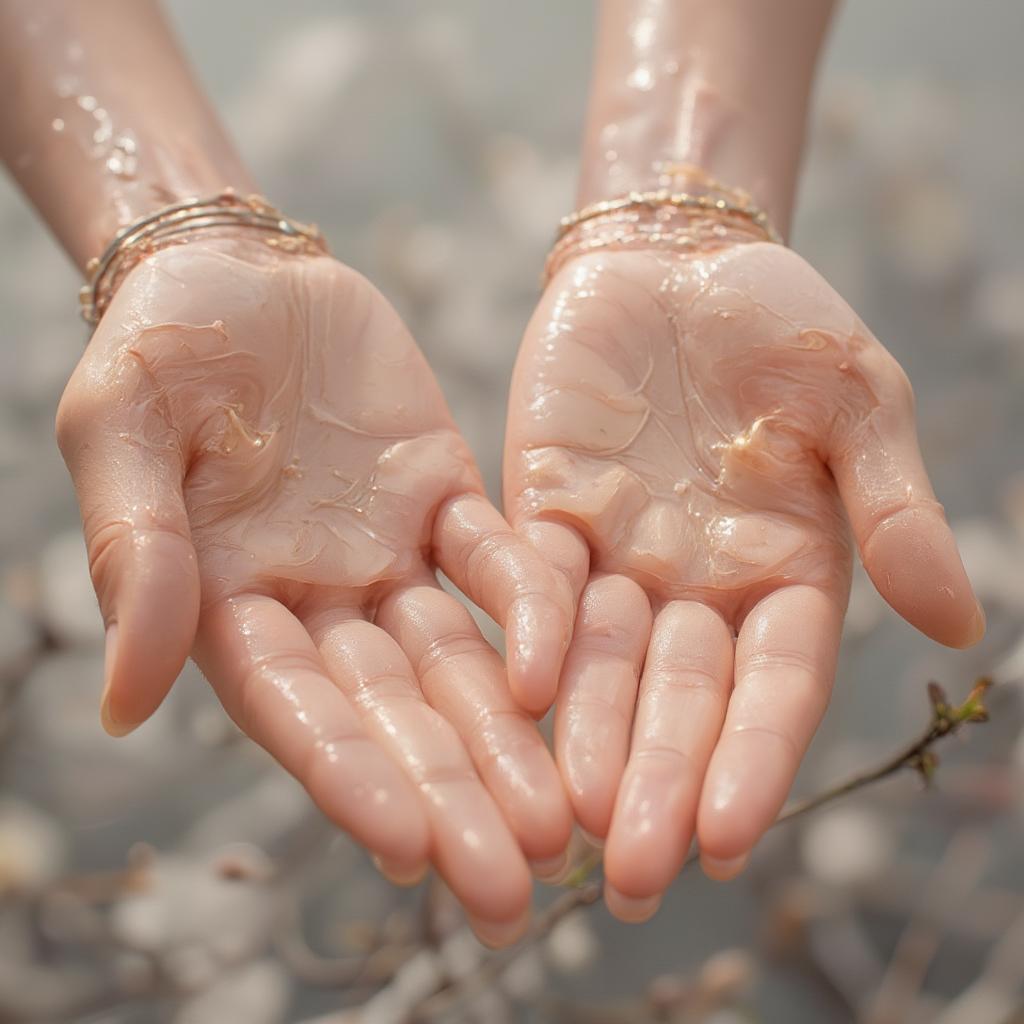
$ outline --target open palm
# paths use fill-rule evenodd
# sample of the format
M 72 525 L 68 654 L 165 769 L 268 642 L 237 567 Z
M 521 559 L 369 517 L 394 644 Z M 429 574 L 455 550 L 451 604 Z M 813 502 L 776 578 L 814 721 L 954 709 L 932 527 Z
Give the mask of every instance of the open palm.
M 554 573 L 487 502 L 477 470 L 421 354 L 387 301 L 359 275 L 327 257 L 286 256 L 257 241 L 236 238 L 197 242 L 159 252 L 134 269 L 114 298 L 62 400 L 57 431 L 79 495 L 94 580 L 109 628 L 106 720 L 114 732 L 141 722 L 162 699 L 191 649 L 234 721 L 302 781 L 322 809 L 380 857 L 392 876 L 414 877 L 430 857 L 466 905 L 482 936 L 503 942 L 521 927 L 531 888 L 526 861 L 557 861 L 568 840 L 572 817 L 554 765 L 533 722 L 514 702 L 500 658 L 481 636 L 466 608 L 438 586 L 435 565 L 509 630 L 511 685 L 525 704 L 550 701 L 571 625 L 570 595 Z
M 569 261 L 552 280 L 526 333 L 512 386 L 506 452 L 506 504 L 509 518 L 569 579 L 580 600 L 573 641 L 560 679 L 555 750 L 581 827 L 607 842 L 605 862 L 609 902 L 623 917 L 646 917 L 678 870 L 695 833 L 709 869 L 725 872 L 748 852 L 779 811 L 829 697 L 850 581 L 849 518 L 865 565 L 884 598 L 915 626 L 944 643 L 961 646 L 978 638 L 984 623 L 918 453 L 911 391 L 902 370 L 828 284 L 792 251 L 765 242 L 694 255 L 652 250 L 595 252 Z

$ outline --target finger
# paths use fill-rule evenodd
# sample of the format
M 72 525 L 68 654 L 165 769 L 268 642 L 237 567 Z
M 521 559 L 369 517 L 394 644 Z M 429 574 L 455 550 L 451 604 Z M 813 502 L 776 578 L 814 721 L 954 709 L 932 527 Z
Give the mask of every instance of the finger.
M 440 873 L 473 918 L 515 930 L 524 926 L 531 893 L 531 880 L 524 858 L 495 804 L 481 782 L 453 726 L 426 703 L 407 658 L 392 638 L 378 627 L 328 611 L 312 615 L 306 622 L 335 682 L 353 701 L 368 732 L 400 763 L 421 794 L 431 828 L 433 859 Z
M 500 656 L 481 635 L 469 611 L 458 600 L 435 586 L 418 586 L 399 591 L 387 598 L 378 609 L 376 623 L 394 638 L 410 660 L 427 702 L 455 727 L 485 785 L 495 799 L 526 857 L 540 874 L 554 875 L 561 866 L 574 822 L 555 764 L 534 721 L 512 701 Z
M 735 682 L 720 739 L 714 749 L 701 792 L 698 816 L 698 837 L 702 855 L 715 863 L 732 861 L 747 854 L 781 810 L 804 753 L 824 713 L 832 687 L 843 616 L 842 604 L 815 587 L 795 584 L 773 592 L 757 604 L 743 622 L 736 645 Z
M 877 403 L 869 415 L 851 434 L 834 438 L 829 461 L 856 538 L 863 563 L 879 592 L 900 615 L 931 638 L 952 647 L 966 647 L 978 641 L 984 633 L 984 615 L 971 587 L 941 505 L 936 500 L 923 463 L 916 432 L 913 395 L 906 375 L 880 346 L 865 355 Z
M 559 764 L 580 828 L 599 841 L 608 834 L 614 802 L 626 763 L 640 672 L 651 631 L 652 615 L 648 597 L 636 583 L 622 575 L 611 575 L 593 579 L 582 592 L 574 634 L 560 682 L 555 718 L 555 748 Z
M 512 694 L 520 705 L 535 716 L 543 714 L 554 699 L 559 673 L 571 632 L 574 610 L 573 596 L 561 575 L 551 568 L 528 541 L 516 534 L 482 495 L 467 494 L 449 501 L 439 511 L 434 527 L 433 542 L 437 564 L 456 585 L 506 629 L 508 677 Z
M 82 517 L 91 574 L 107 633 L 105 674 L 101 713 L 104 726 L 113 735 L 125 735 L 148 718 L 163 700 L 184 665 L 193 644 L 199 612 L 200 580 L 182 491 L 183 463 L 173 430 L 156 439 L 139 436 L 123 403 L 85 401 L 71 388 L 62 401 L 57 420 L 57 438 L 74 483 Z
M 367 734 L 355 709 L 328 676 L 323 660 L 301 623 L 276 600 L 253 594 L 224 599 L 204 611 L 196 646 L 196 659 L 231 718 L 301 782 L 324 813 L 392 867 L 393 872 L 414 877 L 429 857 L 429 826 L 417 792 L 391 757 Z
M 590 569 L 590 552 L 588 544 L 576 529 L 564 523 L 542 520 L 528 520 L 516 525 L 517 532 L 528 540 L 547 565 L 554 569 L 564 580 L 564 585 L 569 592 L 574 615 L 582 591 L 588 580 Z
M 622 898 L 634 902 L 638 913 L 651 908 L 651 898 L 659 897 L 680 871 L 692 838 L 700 792 L 710 757 L 720 733 L 732 684 L 734 646 L 732 632 L 718 612 L 696 601 L 673 601 L 656 616 L 641 683 L 629 759 L 616 803 L 605 854 L 606 883 Z

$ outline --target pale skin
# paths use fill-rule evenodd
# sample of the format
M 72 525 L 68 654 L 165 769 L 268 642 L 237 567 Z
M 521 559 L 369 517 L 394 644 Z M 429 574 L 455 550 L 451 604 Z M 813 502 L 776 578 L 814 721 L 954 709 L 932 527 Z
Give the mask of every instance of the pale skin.
M 115 294 L 60 402 L 56 433 L 78 494 L 94 583 L 108 632 L 102 721 L 113 734 L 128 732 L 155 711 L 191 652 L 234 721 L 301 781 L 322 810 L 376 856 L 383 872 L 400 883 L 418 879 L 431 862 L 461 900 L 479 937 L 495 945 L 515 940 L 528 922 L 532 870 L 543 877 L 560 871 L 573 822 L 554 762 L 531 716 L 551 704 L 574 610 L 564 581 L 488 502 L 473 459 L 416 344 L 384 298 L 359 274 L 326 256 L 290 255 L 239 228 L 161 250 L 134 268 Z M 0 7 L 4 104 L 1 136 L 8 165 L 77 264 L 100 252 L 117 227 L 172 201 L 253 186 L 189 73 L 155 3 L 71 0 L 51 5 L 5 0 Z M 437 569 L 507 628 L 508 671 L 462 604 L 439 587 Z
M 382 296 L 353 270 L 327 257 L 288 255 L 241 230 L 203 236 L 145 259 L 123 282 L 62 397 L 56 429 L 80 502 L 94 581 L 108 631 L 103 720 L 112 733 L 128 732 L 156 709 L 191 652 L 234 720 L 301 780 L 320 807 L 375 855 L 389 878 L 411 881 L 431 862 L 452 886 L 485 942 L 513 942 L 527 924 L 531 872 L 554 877 L 562 866 L 573 819 L 605 845 L 608 906 L 627 921 L 652 914 L 696 833 L 709 874 L 732 875 L 777 811 L 828 698 L 849 582 L 848 516 L 870 573 L 894 608 L 935 639 L 958 646 L 977 639 L 984 624 L 917 452 L 910 391 L 898 366 L 829 286 L 789 250 L 747 240 L 685 255 L 670 248 L 569 256 L 546 290 L 523 343 L 510 398 L 505 488 L 510 526 L 487 501 L 473 460 L 416 345 Z M 100 251 L 119 226 L 179 198 L 254 188 L 151 2 L 0 0 L 0 68 L 6 97 L 0 129 L 6 163 L 79 267 Z M 579 202 L 687 179 L 662 162 L 692 164 L 750 191 L 785 231 L 791 208 L 805 106 L 829 5 L 797 0 L 779 17 L 758 0 L 669 4 L 621 0 L 603 11 Z M 486 643 L 462 605 L 438 587 L 437 569 L 507 628 L 507 667 Z M 556 697 L 556 768 L 533 722 Z
M 985 621 L 925 472 L 916 438 L 912 392 L 902 369 L 834 290 L 794 252 L 780 246 L 739 236 L 684 251 L 669 243 L 624 251 L 613 244 L 563 258 L 526 330 L 510 392 L 504 496 L 509 519 L 562 573 L 581 600 L 556 704 L 555 753 L 580 826 L 604 845 L 605 901 L 622 920 L 640 921 L 652 915 L 696 838 L 707 874 L 732 878 L 783 805 L 799 764 L 828 703 L 850 583 L 851 534 L 877 589 L 900 615 L 936 641 L 960 648 L 980 639 Z M 691 187 L 688 166 L 749 191 L 783 232 L 788 228 L 809 91 L 831 4 L 810 0 L 780 6 L 749 0 L 655 2 L 651 0 L 609 0 L 603 5 L 579 196 L 580 205 L 635 190 Z

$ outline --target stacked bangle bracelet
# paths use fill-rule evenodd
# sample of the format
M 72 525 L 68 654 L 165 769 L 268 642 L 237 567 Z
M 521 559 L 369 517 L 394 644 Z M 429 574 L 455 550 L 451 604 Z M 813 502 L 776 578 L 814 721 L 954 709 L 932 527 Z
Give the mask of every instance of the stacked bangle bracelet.
M 588 205 L 561 219 L 545 268 L 545 281 L 549 281 L 569 258 L 594 250 L 658 247 L 697 252 L 740 241 L 768 241 L 783 245 L 783 238 L 772 224 L 766 212 L 755 204 L 745 192 L 727 187 L 704 177 L 700 184 L 707 190 L 699 193 L 666 189 L 632 192 Z
M 268 244 L 287 252 L 327 254 L 327 246 L 317 227 L 284 216 L 260 196 L 239 196 L 231 189 L 209 198 L 192 198 L 166 206 L 121 229 L 99 257 L 90 261 L 86 268 L 88 280 L 79 293 L 82 317 L 91 325 L 98 323 L 118 286 L 130 270 L 146 256 L 170 244 L 188 242 L 196 233 L 216 229 L 241 227 L 265 233 Z

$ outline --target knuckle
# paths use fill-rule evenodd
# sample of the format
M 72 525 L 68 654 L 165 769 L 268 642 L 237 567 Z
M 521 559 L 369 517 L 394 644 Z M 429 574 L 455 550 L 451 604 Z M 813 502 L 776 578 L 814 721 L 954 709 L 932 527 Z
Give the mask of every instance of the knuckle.
M 890 357 L 891 361 L 889 373 L 891 386 L 897 399 L 903 407 L 913 411 L 916 403 L 913 386 L 908 375 L 901 365 L 894 357 Z
M 58 447 L 66 460 L 70 457 L 82 436 L 86 426 L 94 417 L 90 408 L 92 404 L 72 381 L 64 392 L 58 405 L 54 427 Z
M 696 665 L 685 666 L 673 665 L 660 665 L 655 667 L 651 674 L 650 689 L 691 693 L 707 693 L 711 695 L 718 695 L 724 691 L 724 682 L 710 669 Z
M 815 681 L 820 670 L 816 659 L 806 652 L 796 648 L 768 648 L 753 652 L 747 656 L 743 670 L 744 676 L 764 672 L 778 673 L 784 672 L 791 678 L 796 673 L 808 680 Z
M 105 520 L 96 524 L 91 518 L 85 521 L 85 533 L 90 573 L 96 582 L 109 571 L 109 565 L 124 542 L 130 538 L 131 526 L 127 521 Z

